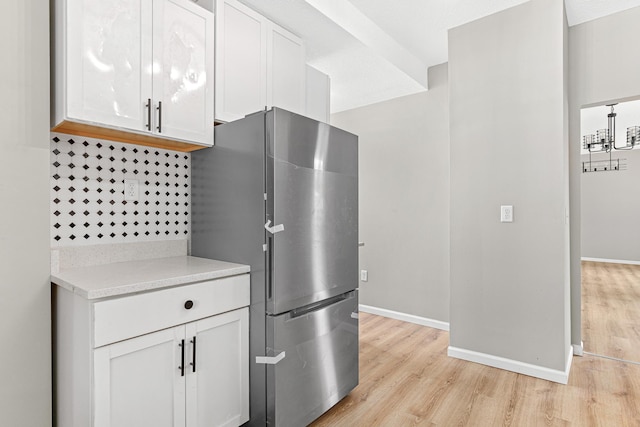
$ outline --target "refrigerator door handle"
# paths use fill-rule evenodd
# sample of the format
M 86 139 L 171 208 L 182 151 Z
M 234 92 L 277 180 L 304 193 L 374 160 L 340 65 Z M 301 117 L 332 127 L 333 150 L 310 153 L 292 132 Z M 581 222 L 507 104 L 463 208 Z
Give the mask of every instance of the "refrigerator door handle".
M 267 289 L 266 292 L 267 293 L 266 297 L 269 302 L 272 298 L 273 288 L 273 237 L 269 236 L 268 237 L 267 249 L 266 270 Z
M 275 234 L 279 232 L 284 231 L 284 225 L 282 224 L 271 226 L 271 220 L 268 220 L 264 227 L 268 231 L 272 234 Z
M 353 298 L 355 293 L 354 291 L 350 291 L 350 292 L 343 294 L 314 303 L 300 308 L 294 309 L 289 312 L 289 318 L 293 319 L 299 317 L 322 310 L 328 307 L 347 299 Z
M 265 364 L 274 365 L 278 363 L 285 358 L 286 354 L 285 355 L 285 351 L 280 352 L 277 356 L 256 356 L 256 363 L 259 364 Z

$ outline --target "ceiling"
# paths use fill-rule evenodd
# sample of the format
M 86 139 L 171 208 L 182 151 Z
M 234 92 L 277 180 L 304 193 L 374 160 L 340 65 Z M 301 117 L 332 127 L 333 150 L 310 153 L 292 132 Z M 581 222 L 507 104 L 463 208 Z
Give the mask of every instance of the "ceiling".
M 331 79 L 331 112 L 333 113 L 427 90 L 427 67 L 447 62 L 447 30 L 522 3 L 528 0 L 404 0 L 400 1 L 378 0 L 239 0 L 306 40 L 308 64 L 329 75 Z M 565 0 L 569 26 L 575 25 L 640 5 L 640 0 Z

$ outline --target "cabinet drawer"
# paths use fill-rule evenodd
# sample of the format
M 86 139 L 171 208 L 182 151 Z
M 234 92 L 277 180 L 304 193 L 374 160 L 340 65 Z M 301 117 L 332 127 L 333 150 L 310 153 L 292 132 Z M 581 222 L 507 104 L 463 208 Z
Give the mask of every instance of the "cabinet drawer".
M 249 305 L 250 301 L 249 284 L 249 274 L 242 275 L 187 285 L 114 299 L 96 302 L 93 306 L 94 318 L 94 348 L 158 330 L 189 322 Z

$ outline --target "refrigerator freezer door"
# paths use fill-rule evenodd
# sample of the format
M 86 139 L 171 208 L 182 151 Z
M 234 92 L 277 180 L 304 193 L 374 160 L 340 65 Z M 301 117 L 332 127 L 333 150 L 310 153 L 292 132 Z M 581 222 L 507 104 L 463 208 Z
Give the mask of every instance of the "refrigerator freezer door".
M 270 270 L 267 293 L 267 313 L 278 314 L 355 289 L 358 285 L 358 164 L 357 136 L 305 117 L 275 108 L 267 114 L 267 217 L 265 222 L 271 221 L 269 239 Z
M 297 427 L 308 425 L 349 393 L 358 383 L 358 318 L 352 314 L 357 312 L 357 290 L 328 300 L 329 305 L 318 303 L 320 307 L 311 307 L 307 311 L 303 309 L 277 316 L 267 316 L 267 340 L 269 352 L 275 355 L 285 353 L 285 357 L 276 364 L 267 365 L 267 402 L 268 424 L 280 427 L 293 426 Z

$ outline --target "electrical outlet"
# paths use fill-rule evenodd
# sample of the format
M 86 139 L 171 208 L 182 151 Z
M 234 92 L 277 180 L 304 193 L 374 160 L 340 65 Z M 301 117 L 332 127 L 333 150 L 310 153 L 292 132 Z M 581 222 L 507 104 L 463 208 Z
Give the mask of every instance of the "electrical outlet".
M 364 282 L 368 281 L 368 271 L 366 270 L 361 270 L 360 280 Z
M 124 179 L 124 197 L 126 201 L 138 201 L 139 189 L 138 180 L 132 179 Z
M 502 205 L 501 208 L 501 222 L 513 222 L 513 206 L 511 205 Z

